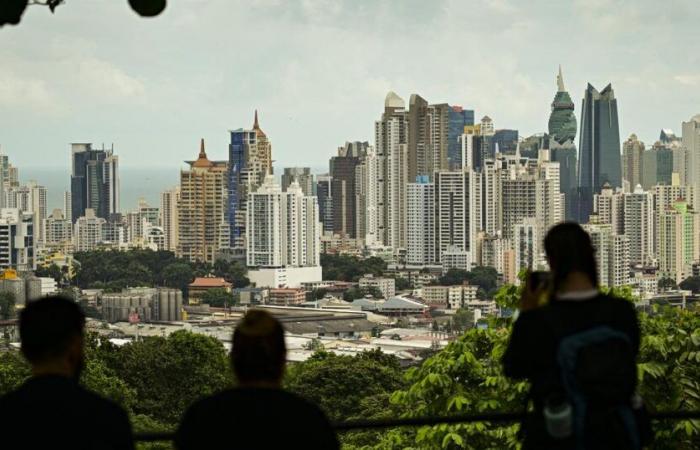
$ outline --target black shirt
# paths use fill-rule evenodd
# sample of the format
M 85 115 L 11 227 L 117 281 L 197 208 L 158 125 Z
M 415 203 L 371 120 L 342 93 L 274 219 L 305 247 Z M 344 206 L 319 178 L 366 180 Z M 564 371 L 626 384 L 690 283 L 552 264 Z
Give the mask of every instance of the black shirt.
M 319 408 L 295 395 L 279 389 L 249 388 L 240 388 L 225 391 L 199 401 L 188 409 L 177 432 L 176 446 L 179 450 L 232 448 L 239 449 L 338 449 L 339 445 L 334 432 L 326 418 Z
M 87 450 L 132 450 L 134 447 L 130 423 L 127 415 L 123 409 L 114 403 L 82 388 L 77 382 L 63 376 L 41 376 L 28 379 L 20 388 L 0 398 L 0 423 L 3 430 L 0 447 L 10 449 L 40 449 L 59 448 Z
M 634 306 L 631 302 L 602 294 L 588 300 L 554 300 L 545 306 L 523 312 L 514 324 L 508 347 L 503 358 L 504 371 L 507 376 L 514 378 L 527 378 L 532 384 L 531 394 L 537 408 L 540 409 L 545 396 L 550 392 L 551 383 L 559 383 L 559 370 L 556 360 L 556 355 L 561 339 L 569 335 L 599 325 L 606 325 L 625 334 L 630 338 L 634 355 L 638 354 L 640 335 L 639 327 Z

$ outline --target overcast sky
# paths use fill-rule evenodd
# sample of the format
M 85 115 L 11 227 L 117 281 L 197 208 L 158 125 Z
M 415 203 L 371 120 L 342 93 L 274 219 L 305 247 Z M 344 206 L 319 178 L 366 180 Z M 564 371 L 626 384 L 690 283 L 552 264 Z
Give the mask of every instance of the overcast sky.
M 406 100 L 414 91 L 433 103 L 447 102 L 475 109 L 477 118 L 489 114 L 497 128 L 518 128 L 523 136 L 546 130 L 550 105 L 556 89 L 555 76 L 559 63 L 563 66 L 565 83 L 580 112 L 581 97 L 588 81 L 601 90 L 610 81 L 617 97 L 623 139 L 633 132 L 651 144 L 663 127 L 680 133 L 680 122 L 700 112 L 700 11 L 695 0 L 643 0 L 524 1 L 408 0 L 402 1 L 172 0 L 164 13 L 155 19 L 141 19 L 130 10 L 126 0 L 68 0 L 52 15 L 45 7 L 29 7 L 20 26 L 0 28 L 0 146 L 19 167 L 30 165 L 69 167 L 69 142 L 113 143 L 123 166 L 179 166 L 184 159 L 196 157 L 200 138 L 205 138 L 210 158 L 226 159 L 229 129 L 252 126 L 254 108 L 259 109 L 261 125 L 271 139 L 276 168 L 293 165 L 323 166 L 345 140 L 373 140 L 373 123 L 381 113 L 386 92 L 392 89 Z

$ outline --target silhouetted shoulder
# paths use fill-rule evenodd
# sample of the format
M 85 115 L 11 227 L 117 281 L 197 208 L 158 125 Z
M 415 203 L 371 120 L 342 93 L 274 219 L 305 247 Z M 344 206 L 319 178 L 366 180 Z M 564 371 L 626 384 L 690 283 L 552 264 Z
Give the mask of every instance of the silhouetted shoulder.
M 230 447 L 267 449 L 280 448 L 338 449 L 338 442 L 334 432 L 326 417 L 318 407 L 296 395 L 279 389 L 268 389 L 247 388 L 228 390 L 198 401 L 187 410 L 181 422 L 176 435 L 176 447 L 181 450 L 210 447 L 212 438 L 211 429 L 228 429 L 235 438 Z

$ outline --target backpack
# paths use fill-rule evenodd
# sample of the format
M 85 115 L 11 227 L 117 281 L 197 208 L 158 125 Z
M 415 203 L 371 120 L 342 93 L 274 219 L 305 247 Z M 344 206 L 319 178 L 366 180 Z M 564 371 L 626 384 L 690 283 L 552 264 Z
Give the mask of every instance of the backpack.
M 596 448 L 642 449 L 642 444 L 638 417 L 639 413 L 632 408 L 632 399 L 635 395 L 637 371 L 634 350 L 628 335 L 605 324 L 611 313 L 608 305 L 602 305 L 595 321 L 596 325 L 569 335 L 564 334 L 556 317 L 550 316 L 550 323 L 557 334 L 564 337 L 560 340 L 556 353 L 561 384 L 565 395 L 573 409 L 572 426 L 577 449 Z

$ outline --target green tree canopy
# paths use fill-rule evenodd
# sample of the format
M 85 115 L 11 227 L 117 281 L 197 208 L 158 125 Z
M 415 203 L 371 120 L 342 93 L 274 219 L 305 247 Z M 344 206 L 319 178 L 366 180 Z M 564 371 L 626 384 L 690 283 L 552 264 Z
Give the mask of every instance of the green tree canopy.
M 15 317 L 15 307 L 16 299 L 14 293 L 6 291 L 0 293 L 0 320 L 7 320 L 11 319 Z
M 322 253 L 321 256 L 321 262 L 323 278 L 325 280 L 349 281 L 354 282 L 358 281 L 360 277 L 366 274 L 371 274 L 377 276 L 381 276 L 387 268 L 386 262 L 380 258 L 376 257 L 372 257 L 365 259 L 361 259 L 357 257 L 348 255 L 339 255 Z
M 700 292 L 700 276 L 691 276 L 682 281 L 679 286 L 682 289 L 686 290 L 690 290 L 694 293 Z
M 209 289 L 202 295 L 201 300 L 202 303 L 208 304 L 213 307 L 218 307 L 233 306 L 235 302 L 233 294 L 222 288 L 218 288 L 214 289 Z
M 332 421 L 343 420 L 358 416 L 362 410 L 361 400 L 378 395 L 390 393 L 403 386 L 398 360 L 394 357 L 377 352 L 369 352 L 354 356 L 343 356 L 320 351 L 307 361 L 289 367 L 285 381 L 286 388 L 319 405 Z

